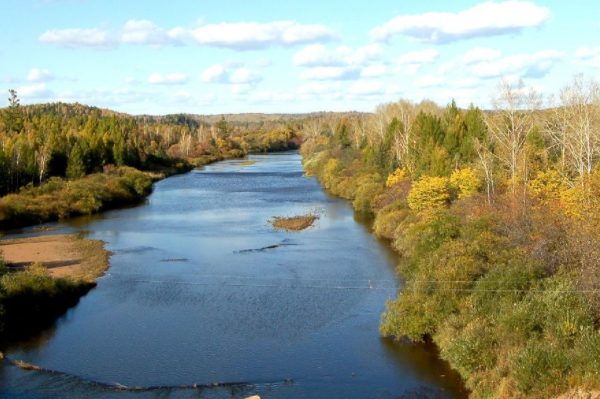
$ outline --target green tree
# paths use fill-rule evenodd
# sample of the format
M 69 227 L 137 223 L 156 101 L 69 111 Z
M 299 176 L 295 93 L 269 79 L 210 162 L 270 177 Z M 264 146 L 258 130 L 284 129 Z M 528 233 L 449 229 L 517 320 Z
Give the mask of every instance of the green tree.
M 20 100 L 17 96 L 17 92 L 11 88 L 9 91 L 9 99 L 8 97 L 9 106 L 4 112 L 4 118 L 6 127 L 9 132 L 20 133 L 23 128 L 23 122 L 22 111 L 20 105 Z
M 79 144 L 76 144 L 73 148 L 69 157 L 67 167 L 67 177 L 70 179 L 77 179 L 83 177 L 86 173 L 86 169 L 85 164 L 83 160 L 83 156 L 82 151 Z

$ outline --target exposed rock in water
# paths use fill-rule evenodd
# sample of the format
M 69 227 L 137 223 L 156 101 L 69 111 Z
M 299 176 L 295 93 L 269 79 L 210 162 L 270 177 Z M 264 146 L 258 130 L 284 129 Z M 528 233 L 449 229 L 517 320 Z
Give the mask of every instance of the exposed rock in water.
M 289 217 L 275 217 L 271 222 L 271 223 L 275 229 L 280 229 L 290 231 L 301 231 L 313 225 L 314 221 L 318 219 L 318 215 L 312 214 L 299 216 Z

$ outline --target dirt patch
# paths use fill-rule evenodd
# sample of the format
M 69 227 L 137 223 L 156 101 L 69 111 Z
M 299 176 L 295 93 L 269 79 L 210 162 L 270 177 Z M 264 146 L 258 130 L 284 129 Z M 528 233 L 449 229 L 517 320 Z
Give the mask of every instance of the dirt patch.
M 275 217 L 271 222 L 271 223 L 275 229 L 280 229 L 290 231 L 301 231 L 313 225 L 314 222 L 318 219 L 318 215 L 312 214 L 307 215 L 288 217 Z
M 68 234 L 48 235 L 24 238 L 20 238 L 0 241 L 0 250 L 4 259 L 13 270 L 21 270 L 35 262 L 39 262 L 48 269 L 50 275 L 54 277 L 69 277 L 82 280 L 92 280 L 102 275 L 108 266 L 108 258 L 110 253 L 104 249 L 104 242 L 97 240 L 78 239 L 76 235 Z

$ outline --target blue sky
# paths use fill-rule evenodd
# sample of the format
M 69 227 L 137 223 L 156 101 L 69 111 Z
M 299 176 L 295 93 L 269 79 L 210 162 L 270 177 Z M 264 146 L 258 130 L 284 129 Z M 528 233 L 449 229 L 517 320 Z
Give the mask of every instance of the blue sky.
M 416 101 L 427 98 L 444 105 L 454 98 L 460 106 L 467 106 L 472 102 L 485 108 L 499 79 L 524 79 L 525 83 L 546 95 L 557 91 L 578 72 L 597 80 L 600 76 L 600 14 L 597 0 L 537 1 L 323 1 L 224 0 L 220 1 L 112 0 L 4 0 L 0 39 L 0 91 L 16 88 L 23 104 L 58 101 L 78 102 L 135 114 L 164 114 L 181 112 L 203 114 L 254 112 L 373 111 L 378 104 L 403 98 Z

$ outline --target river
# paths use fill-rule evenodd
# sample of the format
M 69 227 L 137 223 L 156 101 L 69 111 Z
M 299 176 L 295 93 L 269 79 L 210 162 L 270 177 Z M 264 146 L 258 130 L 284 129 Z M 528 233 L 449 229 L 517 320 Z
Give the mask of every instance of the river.
M 0 398 L 34 399 L 49 398 L 242 398 L 256 393 L 265 398 L 357 398 L 463 398 L 459 379 L 430 347 L 394 342 L 379 335 L 377 326 L 387 298 L 393 298 L 400 284 L 393 271 L 397 260 L 387 245 L 370 234 L 369 223 L 356 216 L 348 202 L 328 195 L 315 179 L 304 177 L 298 153 L 249 156 L 253 164 L 236 160 L 226 161 L 158 182 L 146 204 L 46 226 L 63 228 L 56 233 L 79 232 L 87 237 L 104 240 L 112 255 L 108 272 L 89 293 L 51 328 L 28 340 L 4 348 L 6 356 L 60 372 L 25 371 L 5 361 L 0 366 Z M 268 221 L 274 216 L 289 216 L 313 212 L 321 216 L 313 227 L 297 233 L 274 230 Z M 93 382 L 145 387 L 172 387 L 139 392 L 122 392 Z M 192 388 L 188 386 L 217 384 L 211 387 Z

